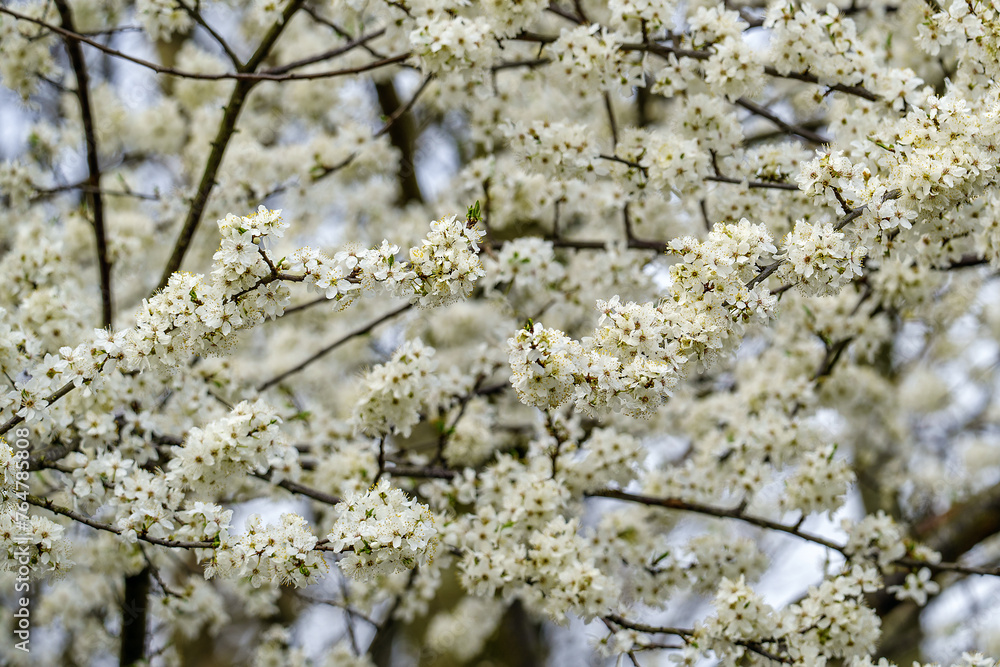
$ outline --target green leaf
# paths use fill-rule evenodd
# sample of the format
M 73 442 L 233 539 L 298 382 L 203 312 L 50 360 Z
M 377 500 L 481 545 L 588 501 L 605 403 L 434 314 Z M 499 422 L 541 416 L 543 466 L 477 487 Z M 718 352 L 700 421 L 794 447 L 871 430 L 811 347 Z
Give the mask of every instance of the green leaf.
M 481 212 L 480 201 L 476 200 L 475 204 L 469 207 L 467 213 L 467 220 L 470 222 L 479 222 L 481 219 Z

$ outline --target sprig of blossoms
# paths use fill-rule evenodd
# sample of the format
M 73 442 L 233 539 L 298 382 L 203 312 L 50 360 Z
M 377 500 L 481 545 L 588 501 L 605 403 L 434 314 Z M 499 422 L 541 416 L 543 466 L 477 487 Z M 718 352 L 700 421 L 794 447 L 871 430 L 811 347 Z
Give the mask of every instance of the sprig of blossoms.
M 0 570 L 19 572 L 19 567 L 27 565 L 30 569 L 30 578 L 37 578 L 43 575 L 61 576 L 74 564 L 71 558 L 71 542 L 63 536 L 65 529 L 62 525 L 44 517 L 33 515 L 26 521 L 22 522 L 17 521 L 15 511 L 5 511 L 0 514 Z
M 691 368 L 710 365 L 717 357 L 735 350 L 746 323 L 768 319 L 777 301 L 763 286 L 749 287 L 759 258 L 776 250 L 764 225 L 752 225 L 745 219 L 733 225 L 716 225 L 704 243 L 690 237 L 675 239 L 670 248 L 684 260 L 671 268 L 672 283 L 669 294 L 657 304 L 620 303 L 618 296 L 598 304 L 602 314 L 597 330 L 578 343 L 561 332 L 535 323 L 508 340 L 511 381 L 522 403 L 554 408 L 573 395 L 576 407 L 588 414 L 607 409 L 648 417 L 665 399 L 675 385 Z
M 507 127 L 506 132 L 511 148 L 525 165 L 531 169 L 555 179 L 588 178 L 605 169 L 599 160 L 600 149 L 592 139 L 588 126 L 555 122 L 540 122 L 526 123 L 518 121 Z
M 889 593 L 893 593 L 898 600 L 912 600 L 919 606 L 925 606 L 929 596 L 933 596 L 940 592 L 940 584 L 932 580 L 930 569 L 923 567 L 917 573 L 911 572 L 907 574 L 903 584 L 890 586 L 886 589 Z
M 246 577 L 252 586 L 257 587 L 266 584 L 291 584 L 297 587 L 303 587 L 315 582 L 327 569 L 327 564 L 320 551 L 315 550 L 317 539 L 306 520 L 301 516 L 286 513 L 281 516 L 281 523 L 276 525 L 265 525 L 260 515 L 252 515 L 247 521 L 247 532 L 235 538 L 224 531 L 211 563 L 206 568 L 206 576 L 237 577 Z
M 335 552 L 351 551 L 338 562 L 341 570 L 352 578 L 365 581 L 425 564 L 433 557 L 439 540 L 434 517 L 427 506 L 407 497 L 400 489 L 394 488 L 384 478 L 367 492 L 352 495 L 339 507 L 341 514 L 331 529 L 328 538 Z
M 796 284 L 803 293 L 814 295 L 825 295 L 836 294 L 844 286 L 862 274 L 862 263 L 869 250 L 860 244 L 852 244 L 844 232 L 836 231 L 832 223 L 811 223 L 799 219 L 785 240 L 783 257 L 787 259 L 778 270 L 782 280 Z
M 492 25 L 485 19 L 480 17 L 470 19 L 460 16 L 454 17 L 437 17 L 430 19 L 418 19 L 416 28 L 410 33 L 409 38 L 414 51 L 420 58 L 422 69 L 429 73 L 441 73 L 471 70 L 487 70 L 493 65 L 499 52 L 499 48 Z
M 407 298 L 423 307 L 440 307 L 470 295 L 477 280 L 486 274 L 479 256 L 481 240 L 485 232 L 477 226 L 478 216 L 461 220 L 454 214 L 432 222 L 430 231 L 420 244 L 409 249 L 409 261 L 396 260 L 400 247 L 385 240 L 377 247 L 364 250 L 351 246 L 335 254 L 333 258 L 320 251 L 307 247 L 292 253 L 289 269 L 293 272 L 301 272 L 304 284 L 345 306 L 364 291 L 385 291 L 396 296 Z
M 268 471 L 272 463 L 284 462 L 288 453 L 294 453 L 295 449 L 284 442 L 278 429 L 281 420 L 273 410 L 261 401 L 243 401 L 233 407 L 229 415 L 209 423 L 203 428 L 192 428 L 185 439 L 183 446 L 177 449 L 169 464 L 168 481 L 179 488 L 188 488 L 200 495 L 235 490 L 247 473 Z
M 388 362 L 374 366 L 364 377 L 364 388 L 360 392 L 354 408 L 354 422 L 363 433 L 376 436 L 387 434 L 391 432 L 408 436 L 413 426 L 420 422 L 420 412 L 427 407 L 427 399 L 434 394 L 431 387 L 440 383 L 433 372 L 437 366 L 432 357 L 436 351 L 418 339 L 407 341 L 396 351 Z
M 571 30 L 563 30 L 558 40 L 547 48 L 562 66 L 562 71 L 568 79 L 584 91 L 596 88 L 607 91 L 618 89 L 630 93 L 632 86 L 643 85 L 639 56 L 619 49 L 625 41 L 623 36 L 597 24 L 579 26 Z
M 431 230 L 420 246 L 411 247 L 409 257 L 415 277 L 408 287 L 412 292 L 411 299 L 423 307 L 440 307 L 471 295 L 477 279 L 486 274 L 478 254 L 480 250 L 479 243 L 486 232 L 475 226 L 475 221 L 460 220 L 455 214 L 431 223 Z
M 722 579 L 713 602 L 716 614 L 697 627 L 696 636 L 706 639 L 716 652 L 722 654 L 740 650 L 738 646 L 732 646 L 727 643 L 743 643 L 767 637 L 771 628 L 771 618 L 775 612 L 773 608 L 764 602 L 763 598 L 747 585 L 744 577 L 740 576 L 738 580 Z
M 174 273 L 163 290 L 142 303 L 136 315 L 136 327 L 123 332 L 124 339 L 121 346 L 128 369 L 138 369 L 153 362 L 166 367 L 176 367 L 186 362 L 195 354 L 206 356 L 220 353 L 231 344 L 230 335 L 237 331 L 255 326 L 266 318 L 280 315 L 289 297 L 288 288 L 273 279 L 274 267 L 266 260 L 265 249 L 273 238 L 281 238 L 287 225 L 280 217 L 280 211 L 272 211 L 261 206 L 256 213 L 246 216 L 229 215 L 218 222 L 221 237 L 219 250 L 214 255 L 216 266 L 209 281 L 201 274 Z
M 127 372 L 154 366 L 171 370 L 187 363 L 193 355 L 208 356 L 221 354 L 231 346 L 234 334 L 282 314 L 290 293 L 283 281 L 301 282 L 326 293 L 327 298 L 347 304 L 363 290 L 381 289 L 428 307 L 445 305 L 470 294 L 476 281 L 486 273 L 478 256 L 483 231 L 477 227 L 478 209 L 465 222 L 451 215 L 432 223 L 428 236 L 410 251 L 411 262 L 395 260 L 400 248 L 384 240 L 378 247 L 362 251 L 350 247 L 331 257 L 307 247 L 294 252 L 288 261 L 273 262 L 267 253 L 274 240 L 282 236 L 287 226 L 279 212 L 260 207 L 256 213 L 246 216 L 229 215 L 218 221 L 221 239 L 211 277 L 180 272 L 172 274 L 165 289 L 143 301 L 135 316 L 135 327 L 114 333 L 95 329 L 93 340 L 60 349 L 61 358 L 48 359 L 30 375 L 15 382 L 15 391 L 10 394 L 17 416 L 32 422 L 46 406 L 45 399 L 67 382 L 96 386 L 102 381 L 101 376 L 117 363 Z

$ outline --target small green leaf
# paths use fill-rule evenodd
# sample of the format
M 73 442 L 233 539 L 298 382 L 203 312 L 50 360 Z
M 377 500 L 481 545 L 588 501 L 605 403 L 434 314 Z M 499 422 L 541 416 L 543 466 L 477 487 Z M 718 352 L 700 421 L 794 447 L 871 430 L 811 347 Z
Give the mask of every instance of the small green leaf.
M 476 200 L 475 204 L 469 207 L 467 213 L 467 220 L 470 222 L 479 222 L 481 219 L 481 208 L 480 201 Z

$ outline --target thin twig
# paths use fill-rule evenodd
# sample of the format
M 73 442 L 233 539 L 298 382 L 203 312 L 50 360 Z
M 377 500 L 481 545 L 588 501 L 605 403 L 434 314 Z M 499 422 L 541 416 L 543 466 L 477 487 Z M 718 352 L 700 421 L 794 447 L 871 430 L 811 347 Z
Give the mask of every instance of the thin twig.
M 241 64 L 239 57 L 222 36 L 207 23 L 197 9 L 188 5 L 182 0 L 175 0 L 180 7 L 199 25 L 215 40 L 227 55 L 234 67 L 239 68 Z
M 304 360 L 296 366 L 285 371 L 258 385 L 257 391 L 261 392 L 281 382 L 290 376 L 302 370 L 312 363 L 355 337 L 366 334 L 380 324 L 402 313 L 411 308 L 412 304 L 407 303 L 385 314 L 363 326 L 348 333 Z
M 99 522 L 71 509 L 57 505 L 50 500 L 32 495 L 28 495 L 28 503 L 63 516 L 96 529 L 120 535 L 125 531 L 112 525 Z M 136 534 L 139 540 L 160 546 L 172 548 L 194 549 L 205 548 L 216 548 L 216 543 L 203 541 L 184 541 L 164 539 L 142 534 Z
M 387 118 L 385 125 L 373 135 L 376 138 L 380 137 L 389 131 L 401 116 L 409 111 L 413 106 L 421 94 L 433 78 L 433 74 L 426 77 L 407 103 L 401 106 Z
M 103 328 L 113 329 L 113 299 L 111 279 L 111 265 L 108 250 L 102 193 L 100 187 L 101 174 L 92 108 L 89 92 L 89 79 L 85 60 L 79 42 L 65 37 L 68 56 L 77 81 L 76 93 L 81 109 L 81 118 L 85 139 L 88 174 L 87 180 L 92 208 L 94 229 L 101 294 Z M 66 31 L 75 32 L 71 10 L 67 0 L 56 0 L 56 6 L 60 15 L 61 22 Z
M 817 144 L 828 144 L 832 141 L 826 137 L 799 125 L 788 123 L 781 119 L 768 108 L 741 97 L 735 100 L 735 104 L 744 108 L 754 114 L 765 118 L 773 123 L 786 133 L 795 135 Z
M 841 553 L 846 552 L 844 547 L 821 536 L 803 532 L 794 527 L 764 518 L 745 514 L 740 506 L 733 508 L 723 508 L 685 501 L 675 498 L 661 498 L 632 493 L 611 489 L 602 489 L 586 493 L 587 496 L 609 498 L 634 502 L 650 506 L 655 506 L 684 511 L 720 518 L 726 518 L 738 520 L 759 527 L 791 535 Z
M 236 129 L 236 124 L 244 103 L 255 83 L 253 80 L 240 80 L 236 84 L 224 111 L 223 117 L 215 136 L 199 185 L 157 288 L 158 290 L 166 287 L 172 274 L 179 269 L 186 253 L 190 246 L 211 194 L 216 184 L 216 178 L 229 142 Z M 265 36 L 257 50 L 242 68 L 242 72 L 253 72 L 268 54 L 292 16 L 304 0 L 292 0 L 285 9 L 281 18 L 271 28 Z
M 160 65 L 107 46 L 84 35 L 17 12 L 6 7 L 0 6 L 0 13 L 9 15 L 16 19 L 36 24 L 67 38 L 86 44 L 111 56 L 131 62 L 160 74 L 182 78 L 213 81 L 232 80 L 249 82 L 274 81 L 311 80 L 336 77 L 368 71 L 404 61 L 410 57 L 410 53 L 399 54 L 357 67 L 302 74 L 287 73 L 283 74 L 276 74 L 268 70 L 257 72 L 251 70 L 220 73 L 204 73 L 184 71 Z M 286 10 L 300 3 L 296 1 L 292 3 Z M 288 22 L 284 21 L 279 24 L 282 28 Z

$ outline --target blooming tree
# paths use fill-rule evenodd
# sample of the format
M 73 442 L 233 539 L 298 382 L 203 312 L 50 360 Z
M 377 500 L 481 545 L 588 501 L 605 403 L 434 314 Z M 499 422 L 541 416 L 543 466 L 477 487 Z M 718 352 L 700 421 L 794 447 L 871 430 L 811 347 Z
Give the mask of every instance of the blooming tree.
M 885 666 L 928 663 L 992 667 L 1000 650 L 1000 402 L 995 395 L 1000 344 L 1000 8 L 979 0 L 877 0 L 721 3 L 702 0 L 382 0 L 207 2 L 196 0 L 40 0 L 0 4 L 0 151 L 0 366 L 6 386 L 0 394 L 0 661 L 10 665 L 141 664 L 378 665 L 552 664 Z

